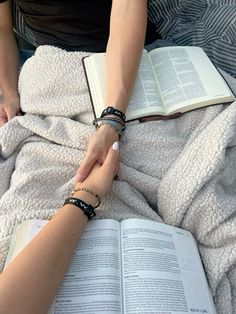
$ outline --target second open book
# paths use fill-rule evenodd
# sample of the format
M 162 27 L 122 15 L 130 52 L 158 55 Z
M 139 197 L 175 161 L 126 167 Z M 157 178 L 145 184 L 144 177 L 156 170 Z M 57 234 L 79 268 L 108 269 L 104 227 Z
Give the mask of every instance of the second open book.
M 181 47 L 177 46 L 173 47 L 157 48 L 148 53 L 145 49 L 143 52 L 133 92 L 131 96 L 126 114 L 127 120 L 131 120 L 148 116 L 156 115 L 167 116 L 188 111 L 213 104 L 229 102 L 233 101 L 235 98 L 227 84 L 205 53 L 200 47 Z M 83 59 L 84 65 L 95 117 L 99 117 L 102 111 L 105 107 L 105 84 L 106 80 L 105 73 L 105 53 L 97 53 Z
M 76 314 L 80 313 L 127 314 L 165 314 L 184 314 L 189 313 L 216 314 L 196 244 L 191 234 L 187 231 L 160 223 L 141 219 L 130 219 L 120 222 L 106 219 L 89 222 L 83 233 L 66 274 L 51 309 L 49 314 Z M 47 221 L 31 220 L 23 223 L 17 228 L 12 240 L 8 256 L 7 264 Z

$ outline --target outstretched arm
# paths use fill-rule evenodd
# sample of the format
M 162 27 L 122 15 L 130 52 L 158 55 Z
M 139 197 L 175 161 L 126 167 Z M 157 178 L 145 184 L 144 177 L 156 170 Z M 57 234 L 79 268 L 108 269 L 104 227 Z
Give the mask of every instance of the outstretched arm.
M 46 314 L 67 269 L 73 254 L 76 245 L 87 223 L 87 218 L 81 210 L 73 205 L 64 205 L 54 217 L 24 249 L 14 259 L 0 276 L 0 313 L 23 314 Z M 117 167 L 118 154 L 117 147 L 112 147 L 109 151 L 103 165 L 96 164 L 82 185 L 92 190 L 101 196 L 105 195 L 110 189 Z M 89 204 L 93 205 L 97 202 L 94 196 L 82 191 L 74 193 L 73 197 L 79 198 Z
M 144 43 L 147 19 L 147 0 L 113 0 L 110 22 L 110 34 L 106 54 L 106 105 L 115 107 L 125 113 L 128 103 L 129 97 L 132 91 Z M 104 125 L 96 132 L 91 137 L 85 158 L 77 173 L 77 180 L 82 181 L 88 174 L 92 166 L 97 160 L 103 162 L 108 149 L 112 143 L 118 139 L 118 135 L 111 127 Z

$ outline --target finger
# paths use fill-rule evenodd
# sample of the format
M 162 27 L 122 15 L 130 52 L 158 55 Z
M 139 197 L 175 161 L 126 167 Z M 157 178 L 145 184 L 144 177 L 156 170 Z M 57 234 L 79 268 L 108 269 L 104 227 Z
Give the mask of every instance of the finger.
M 1 106 L 0 111 L 0 126 L 2 126 L 8 122 L 8 120 L 5 112 Z
M 94 154 L 92 154 L 88 152 L 87 153 L 76 174 L 75 179 L 76 182 L 81 182 L 87 177 L 96 161 L 97 156 Z
M 9 106 L 5 108 L 5 110 L 7 117 L 8 121 L 16 116 L 17 112 L 10 106 Z
M 97 159 L 98 164 L 99 162 L 101 166 L 102 164 L 103 166 L 103 164 L 106 158 L 108 151 L 104 153 Z
M 119 154 L 119 142 L 114 142 L 112 146 L 110 148 L 108 152 L 105 160 L 103 165 L 111 172 L 115 174 L 117 169 L 117 165 Z

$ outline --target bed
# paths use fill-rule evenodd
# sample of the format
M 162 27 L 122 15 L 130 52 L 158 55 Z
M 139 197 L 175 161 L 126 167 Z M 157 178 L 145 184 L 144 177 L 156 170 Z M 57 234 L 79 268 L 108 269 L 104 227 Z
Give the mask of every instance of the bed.
M 137 121 L 128 123 L 126 131 L 121 139 L 119 179 L 114 182 L 112 191 L 103 201 L 98 211 L 98 218 L 114 218 L 118 220 L 137 217 L 150 219 L 181 227 L 190 231 L 196 238 L 218 314 L 232 314 L 236 312 L 236 102 L 225 105 L 217 105 L 189 112 L 176 119 L 143 123 Z M 34 218 L 49 219 L 62 203 L 72 188 L 74 176 L 80 160 L 84 157 L 89 135 L 93 132 L 91 104 L 81 62 L 86 53 L 80 52 L 68 53 L 58 48 L 48 46 L 38 47 L 34 57 L 28 60 L 22 69 L 19 82 L 22 109 L 27 114 L 16 118 L 0 129 L 0 269 L 3 268 L 11 237 L 15 226 L 24 220 Z M 236 11 L 234 1 L 205 1 L 201 0 L 197 6 L 190 1 L 150 1 L 150 16 L 159 28 L 163 38 L 173 41 L 177 44 L 197 44 L 203 47 L 236 94 L 235 63 L 235 31 Z M 198 19 L 209 16 L 209 10 L 217 8 L 221 10 L 234 12 L 234 16 L 228 25 L 228 30 L 213 40 L 197 41 L 205 31 L 199 29 L 201 24 L 204 29 L 214 23 L 206 19 L 204 26 Z M 225 52 L 218 42 L 230 44 Z

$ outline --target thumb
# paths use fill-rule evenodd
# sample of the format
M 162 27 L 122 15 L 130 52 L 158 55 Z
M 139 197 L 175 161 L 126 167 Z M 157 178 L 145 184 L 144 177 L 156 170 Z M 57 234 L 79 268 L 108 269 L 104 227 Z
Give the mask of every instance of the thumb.
M 108 152 L 105 160 L 103 166 L 110 170 L 108 171 L 114 172 L 116 172 L 115 171 L 117 167 L 117 163 L 119 155 L 119 142 L 117 141 L 113 143 L 113 144 L 110 148 Z
M 91 170 L 93 166 L 96 161 L 96 156 L 94 155 L 90 155 L 87 151 L 87 153 L 76 174 L 75 178 L 76 182 L 81 182 L 87 177 Z

